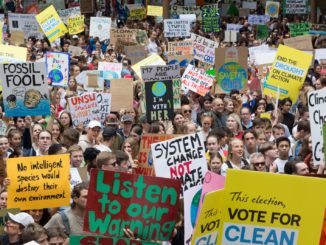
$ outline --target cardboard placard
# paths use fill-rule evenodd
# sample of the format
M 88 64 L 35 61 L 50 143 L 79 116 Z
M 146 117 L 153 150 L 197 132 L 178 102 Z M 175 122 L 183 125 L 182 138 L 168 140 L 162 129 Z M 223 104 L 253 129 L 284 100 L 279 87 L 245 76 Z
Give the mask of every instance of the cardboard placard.
M 102 41 L 107 40 L 105 39 L 110 39 L 111 22 L 111 18 L 105 17 L 91 17 L 90 28 L 90 33 L 89 35 L 93 37 L 97 37 Z
M 70 63 L 70 58 L 69 54 L 61 52 L 47 52 L 46 55 L 46 63 L 48 78 L 51 80 L 52 86 L 67 86 L 69 81 Z
M 265 15 L 268 15 L 273 18 L 277 18 L 279 13 L 280 4 L 279 2 L 267 1 L 266 0 Z
M 218 33 L 220 30 L 220 17 L 218 5 L 206 5 L 202 7 L 202 28 L 203 32 L 208 33 Z
M 95 12 L 94 0 L 80 0 L 80 10 L 82 14 L 91 14 Z
M 132 68 L 139 78 L 141 78 L 141 67 L 144 66 L 150 66 L 161 65 L 165 65 L 165 63 L 164 61 L 158 54 L 154 53 L 152 54 L 146 58 L 137 63 L 132 66 Z
M 287 46 L 300 50 L 312 50 L 314 49 L 312 44 L 312 40 L 310 35 L 307 35 L 303 36 L 299 36 L 291 38 L 284 39 L 284 44 Z
M 130 59 L 132 65 L 133 65 L 146 58 L 146 54 L 145 47 L 141 45 L 136 45 L 132 46 L 126 46 L 125 45 L 124 50 L 128 59 Z
M 133 80 L 132 78 L 128 78 L 126 79 L 112 79 L 110 82 L 111 103 L 111 111 L 118 112 L 123 108 L 129 110 L 133 108 Z
M 85 70 L 87 71 L 82 71 L 77 77 L 76 75 L 76 80 L 78 84 L 82 84 L 85 90 L 89 92 L 93 92 L 95 90 L 93 89 L 99 90 L 103 90 L 104 86 L 104 79 L 101 77 L 100 72 L 101 71 L 95 70 Z M 95 84 L 96 81 L 96 86 Z
M 157 240 L 164 241 L 172 239 L 173 232 L 177 217 L 178 205 L 181 184 L 179 180 L 167 180 L 163 178 L 154 177 L 108 171 L 104 171 L 92 168 L 91 172 L 89 192 L 84 221 L 84 231 L 107 236 L 122 236 L 124 233 L 123 229 L 127 227 L 142 240 Z
M 173 19 L 165 19 L 164 22 L 164 37 L 188 37 L 190 36 L 191 22 L 187 20 Z
M 139 30 L 137 29 L 121 29 L 111 28 L 110 33 L 110 44 L 115 45 L 116 45 L 118 39 L 125 40 L 129 40 L 127 41 L 131 42 L 137 43 L 136 37 Z
M 69 17 L 67 23 L 68 21 L 68 26 L 69 34 L 71 35 L 78 34 L 84 31 L 84 16 L 72 16 L 74 17 Z
M 44 35 L 36 19 L 34 14 L 24 14 L 12 13 L 8 13 L 8 17 L 9 27 L 11 34 L 14 32 L 18 31 L 23 32 L 24 35 L 26 39 L 29 37 L 33 36 L 37 38 L 41 39 L 45 36 Z
M 194 51 L 193 44 L 193 42 L 188 40 L 184 40 L 186 41 L 168 42 L 168 55 L 192 55 Z
M 175 79 L 180 78 L 180 68 L 179 64 L 173 64 L 175 65 L 155 66 L 142 66 L 141 69 L 141 76 L 143 81 L 152 81 L 167 80 L 171 80 Z
M 59 155 L 43 156 L 29 157 L 9 158 L 7 161 L 7 169 L 8 177 L 10 180 L 10 184 L 8 187 L 8 200 L 7 204 L 8 208 L 19 208 L 23 210 L 50 208 L 69 205 L 70 201 L 70 188 L 69 179 L 70 157 L 68 154 L 63 154 Z
M 77 46 L 69 45 L 69 53 L 72 57 L 76 56 L 80 56 L 82 54 L 83 50 L 81 47 Z
M 18 45 L 25 44 L 25 34 L 21 31 L 12 31 L 11 33 L 11 37 L 10 39 L 12 44 Z
M 195 50 L 194 58 L 198 60 L 212 65 L 215 61 L 215 50 L 218 46 L 218 43 L 215 42 L 211 40 L 198 35 L 193 33 L 191 33 L 191 39 L 193 42 L 194 52 Z
M 45 63 L 37 62 L 29 62 L 23 63 L 0 64 L 0 80 L 2 81 L 2 85 L 4 102 L 4 108 L 7 116 L 28 116 L 50 115 L 50 109 L 49 92 L 46 77 L 46 70 Z
M 80 16 L 81 14 L 80 6 L 76 7 L 73 7 L 71 8 L 58 10 L 58 13 L 63 22 L 66 24 L 68 23 L 68 18 L 74 16 Z

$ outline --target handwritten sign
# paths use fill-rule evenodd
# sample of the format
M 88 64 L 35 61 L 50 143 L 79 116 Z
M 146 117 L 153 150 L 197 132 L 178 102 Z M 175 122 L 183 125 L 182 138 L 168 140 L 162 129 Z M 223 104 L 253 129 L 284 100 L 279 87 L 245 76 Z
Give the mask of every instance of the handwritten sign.
M 58 13 L 63 22 L 66 24 L 68 23 L 68 18 L 74 16 L 79 16 L 81 15 L 80 6 L 76 7 L 73 7 L 71 8 L 58 10 Z
M 0 63 L 23 62 L 21 61 L 25 62 L 27 58 L 27 48 L 14 46 L 12 45 L 1 45 L 0 43 Z
M 170 80 L 178 78 L 180 78 L 180 68 L 179 64 L 173 64 L 175 65 L 157 66 L 143 66 L 141 67 L 142 79 L 143 81 Z
M 37 38 L 42 39 L 43 37 L 42 29 L 40 27 L 36 19 L 34 14 L 26 14 L 8 13 L 8 16 L 10 32 L 15 31 L 20 31 L 24 33 L 26 39 L 27 38 L 33 36 Z
M 306 0 L 285 0 L 284 3 L 284 13 L 287 14 L 307 14 L 307 4 Z
M 268 15 L 249 15 L 248 18 L 248 23 L 252 25 L 264 25 L 268 22 L 270 21 L 270 16 Z
M 109 93 L 97 93 L 97 99 L 100 116 L 100 119 L 103 124 L 106 118 L 110 113 L 111 107 L 111 94 Z
M 29 62 L 23 63 L 0 64 L 0 78 L 2 82 L 4 105 L 5 111 L 7 116 L 27 116 L 50 115 L 50 108 L 49 93 L 46 78 L 46 72 L 45 63 L 37 62 Z
M 163 7 L 161 6 L 148 5 L 147 8 L 147 16 L 163 16 Z
M 70 35 L 77 34 L 78 34 L 84 31 L 84 16 L 75 16 L 73 17 L 69 17 L 68 20 L 68 27 L 69 33 Z
M 190 35 L 191 22 L 187 20 L 173 19 L 164 19 L 164 37 L 189 37 Z
M 111 87 L 109 86 L 111 78 L 112 79 L 117 79 L 121 78 L 122 64 L 122 63 L 104 62 L 99 62 L 98 67 L 99 72 L 100 70 L 100 74 L 101 78 L 103 78 L 106 84 L 106 87 Z
M 46 63 L 48 78 L 51 80 L 52 86 L 67 86 L 69 81 L 70 62 L 70 58 L 69 54 L 65 53 L 57 52 L 47 52 L 46 55 Z
M 69 175 L 70 159 L 68 154 L 64 154 L 62 155 L 56 155 L 31 157 L 9 158 L 7 161 L 7 169 L 8 177 L 11 182 L 8 188 L 8 200 L 7 204 L 8 208 L 19 208 L 23 210 L 30 209 L 39 209 L 70 205 L 70 192 Z
M 203 32 L 208 33 L 218 33 L 220 30 L 220 18 L 218 5 L 207 5 L 202 7 L 202 28 Z
M 137 43 L 136 37 L 139 30 L 137 29 L 121 29 L 111 28 L 110 33 L 110 44 L 116 45 L 117 41 L 117 40 L 121 39 L 122 40 L 127 40 L 130 42 L 134 42 L 136 45 Z
M 201 9 L 201 7 L 199 6 L 184 6 L 174 5 L 170 5 L 170 17 L 174 19 L 175 19 L 179 18 L 179 15 L 194 14 L 196 15 L 196 19 L 200 21 L 202 20 Z
M 217 43 L 213 41 L 203 37 L 196 34 L 191 33 L 191 40 L 193 41 L 194 53 L 194 58 L 201 61 L 212 65 L 215 61 L 215 48 L 219 47 Z
M 173 103 L 175 111 L 177 109 L 181 109 L 181 88 L 182 82 L 181 84 L 181 79 L 174 79 L 173 81 L 172 79 L 173 85 Z
M 90 33 L 89 35 L 93 37 L 97 37 L 102 41 L 107 40 L 105 39 L 110 39 L 111 20 L 111 18 L 105 17 L 91 17 L 90 28 Z
M 84 231 L 107 236 L 123 236 L 126 225 L 141 239 L 146 240 L 159 240 L 164 241 L 172 239 L 173 232 L 176 222 L 181 181 L 175 180 L 167 180 L 162 178 L 107 171 L 92 169 L 91 174 L 89 191 L 84 222 Z
M 69 243 L 72 244 L 100 244 L 121 245 L 160 245 L 160 243 L 139 240 L 134 240 L 126 238 L 118 237 L 106 237 L 102 236 L 82 235 L 70 235 L 69 238 Z
M 291 37 L 294 37 L 309 34 L 310 29 L 311 25 L 310 23 L 306 22 L 302 23 L 297 23 L 289 24 L 290 32 Z
M 141 76 L 141 67 L 144 66 L 150 66 L 161 65 L 165 65 L 165 63 L 163 59 L 158 55 L 155 53 L 152 54 L 143 60 L 139 62 L 132 66 L 132 68 L 140 79 Z
M 140 61 L 146 58 L 146 52 L 144 46 L 140 45 L 136 45 L 132 46 L 126 46 L 125 45 L 124 50 L 128 58 L 129 59 L 130 59 L 132 65 L 135 64 Z
M 192 55 L 193 53 L 194 48 L 193 47 L 193 43 L 192 41 L 184 40 L 186 41 L 168 42 L 168 54 L 171 55 Z
M 145 8 L 140 4 L 127 4 L 127 6 L 129 10 L 129 15 L 128 20 L 142 20 L 146 18 L 146 8 Z

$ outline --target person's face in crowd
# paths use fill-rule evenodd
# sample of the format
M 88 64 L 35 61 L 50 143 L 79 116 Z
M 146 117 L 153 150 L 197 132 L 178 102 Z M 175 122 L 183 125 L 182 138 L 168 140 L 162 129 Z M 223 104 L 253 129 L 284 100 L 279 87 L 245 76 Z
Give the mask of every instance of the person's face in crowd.
M 131 144 L 127 142 L 127 143 L 124 144 L 123 149 L 124 151 L 130 153 L 131 154 L 132 153 L 132 149 Z
M 85 39 L 82 35 L 82 37 L 79 37 L 79 44 L 80 46 L 85 45 Z
M 267 169 L 265 169 L 265 165 L 266 165 L 264 157 L 257 157 L 255 158 L 254 158 L 252 163 L 256 171 L 260 171 L 263 172 Z
M 84 158 L 83 157 L 83 152 L 78 150 L 79 151 L 72 151 L 70 155 L 70 165 L 73 167 L 80 167 L 81 164 Z
M 77 82 L 76 84 L 75 78 L 74 80 L 73 78 L 69 80 L 69 88 L 76 88 L 77 86 Z
M 312 156 L 309 162 L 309 166 L 308 170 L 310 167 L 311 171 L 311 172 L 316 173 L 318 171 L 319 167 L 319 165 L 316 165 L 314 162 L 313 158 Z
M 117 61 L 116 58 L 116 54 L 113 52 L 110 57 L 110 62 L 116 62 Z
M 227 120 L 227 128 L 231 130 L 232 132 L 236 132 L 238 130 L 238 126 L 237 123 L 234 118 L 229 116 Z
M 101 49 L 101 44 L 98 40 L 96 43 L 96 49 L 99 50 Z
M 80 196 L 78 197 L 74 197 L 74 202 L 76 203 L 76 207 L 80 208 L 81 209 L 85 209 L 86 207 L 88 192 L 88 190 L 84 189 L 82 191 L 81 189 Z
M 134 132 L 134 130 L 132 130 L 130 134 L 130 135 L 136 142 L 140 142 L 141 136 Z
M 8 138 L 4 137 L 3 137 L 1 138 L 0 139 L 0 150 L 4 153 L 6 153 L 9 147 L 9 143 Z
M 232 157 L 242 158 L 244 151 L 244 146 L 242 141 L 234 141 L 232 144 Z
M 241 111 L 240 115 L 242 122 L 247 123 L 250 121 L 250 112 L 249 108 L 243 108 Z
M 53 139 L 58 140 L 58 139 L 60 135 L 60 128 L 58 124 L 53 124 L 52 129 L 52 133 L 51 131 L 53 138 Z
M 212 153 L 213 152 L 217 152 L 219 148 L 219 146 L 218 141 L 216 137 L 208 137 L 207 140 L 207 147 L 208 151 Z
M 64 127 L 69 126 L 70 122 L 70 118 L 68 114 L 66 113 L 62 113 L 60 117 L 60 121 L 61 123 Z
M 301 163 L 297 163 L 296 166 L 296 171 L 295 175 L 304 175 L 309 174 L 309 169 L 307 165 L 303 162 L 299 162 Z
M 319 74 L 321 70 L 321 66 L 319 65 L 318 64 L 315 68 L 315 72 Z
M 158 134 L 165 134 L 165 131 L 162 125 L 159 125 L 159 130 Z
M 43 48 L 42 42 L 41 41 L 37 41 L 35 45 L 35 48 L 39 50 Z
M 326 69 L 326 60 L 322 60 L 321 63 L 321 69 Z
M 182 113 L 185 119 L 188 119 L 186 120 L 191 121 L 192 112 L 191 107 L 190 105 L 183 105 L 181 109 L 182 109 Z
M 101 169 L 104 170 L 116 171 L 120 168 L 119 167 L 117 163 L 117 161 L 115 157 L 111 158 L 108 162 L 103 164 Z
M 274 138 L 277 139 L 281 137 L 284 137 L 285 136 L 285 132 L 284 129 L 275 129 L 274 132 Z
M 244 141 L 247 148 L 254 149 L 252 148 L 256 147 L 257 140 L 256 140 L 255 136 L 251 133 L 246 133 L 244 137 Z
M 18 129 L 23 130 L 25 127 L 25 122 L 24 118 L 22 118 L 18 117 L 17 120 L 17 121 L 16 125 Z
M 2 192 L 0 196 L 0 209 L 4 209 L 7 208 L 7 197 L 8 193 L 5 191 L 6 192 Z
M 44 150 L 48 150 L 48 149 L 50 146 L 52 141 L 51 136 L 52 135 L 48 132 L 44 131 L 39 134 L 39 145 L 40 149 Z
M 286 103 L 284 104 L 282 109 L 283 111 L 283 113 L 289 113 L 290 110 L 292 105 L 291 104 L 291 103 L 287 101 L 288 102 L 284 102 Z
M 4 230 L 6 234 L 10 235 L 8 236 L 13 236 L 18 235 L 22 233 L 22 230 L 20 228 L 20 224 L 13 221 L 14 220 L 9 219 L 5 224 Z
M 42 233 L 37 240 L 36 239 L 37 244 L 42 245 L 49 245 L 48 238 L 47 234 L 46 233 Z
M 252 95 L 252 99 L 256 99 L 259 95 L 257 91 L 254 91 Z
M 315 87 L 317 91 L 318 90 L 322 89 L 322 87 L 320 79 L 317 79 L 315 83 Z
M 87 135 L 90 141 L 95 141 L 99 135 L 100 131 L 101 131 L 100 127 L 95 127 L 91 128 L 88 128 L 87 131 Z
M 151 41 L 155 41 L 157 37 L 157 33 L 154 31 L 152 32 L 150 37 Z
M 21 135 L 19 133 L 15 133 L 17 134 L 14 134 L 12 138 L 9 140 L 11 145 L 13 146 L 11 147 L 17 148 L 21 146 Z
M 45 50 L 49 50 L 50 48 L 50 47 L 47 42 L 44 42 L 43 45 L 43 49 Z
M 226 110 L 231 113 L 234 111 L 234 105 L 232 101 L 228 101 L 225 107 Z
M 73 74 L 74 72 L 73 76 L 75 77 L 78 76 L 81 72 L 80 67 L 76 65 L 75 65 L 73 69 Z
M 196 126 L 195 124 L 188 124 L 187 127 L 186 131 L 187 129 L 186 133 L 189 134 L 191 134 L 196 133 L 196 129 L 197 131 Z
M 128 121 L 124 122 L 123 121 L 122 125 L 124 132 L 128 133 L 128 131 L 129 133 L 132 127 L 132 122 Z
M 304 112 L 304 113 L 301 118 L 302 120 L 309 121 L 309 112 Z
M 285 141 L 281 141 L 278 146 L 279 157 L 283 159 L 288 158 L 289 154 L 290 146 L 289 142 Z
M 133 109 L 131 110 L 127 110 L 126 113 L 127 114 L 131 115 L 134 119 L 136 117 L 136 113 Z
M 259 115 L 260 115 L 260 114 L 265 112 L 265 105 L 259 105 L 256 110 L 256 114 Z
M 222 164 L 222 162 L 220 158 L 216 157 L 215 157 L 211 159 L 210 162 L 210 170 L 213 172 L 217 174 L 220 173 L 221 168 Z
M 177 126 L 181 126 L 184 122 L 185 121 L 183 116 L 180 114 L 179 114 L 175 116 L 174 119 L 174 124 Z
M 105 60 L 109 62 L 111 61 L 111 55 L 108 53 L 107 52 L 104 56 Z
M 107 119 L 105 123 L 106 125 L 107 126 L 118 127 L 118 119 L 116 115 L 114 114 L 110 114 Z M 110 125 L 110 123 L 117 123 L 117 125 Z
M 204 110 L 206 111 L 210 111 L 212 108 L 212 102 L 208 100 L 205 100 L 204 103 Z
M 266 135 L 264 133 L 260 133 L 262 134 L 259 134 L 257 140 L 257 144 L 260 145 L 266 142 L 267 140 L 266 139 Z
M 44 210 L 43 212 L 43 209 L 32 209 L 34 210 L 29 210 L 28 212 L 33 218 L 35 223 L 39 223 L 42 218 Z
M 265 156 L 271 159 L 275 159 L 279 157 L 278 149 L 277 148 L 275 143 L 273 146 L 273 149 L 268 150 L 265 152 Z
M 62 237 L 53 237 L 49 239 L 49 245 L 64 245 L 65 239 Z
M 41 125 L 37 124 L 33 127 L 33 129 L 32 134 L 35 139 L 37 139 L 39 134 L 42 130 L 42 129 Z
M 204 116 L 201 121 L 203 130 L 207 132 L 208 131 L 209 131 L 212 125 L 212 121 L 213 121 L 212 117 L 208 116 Z
M 66 43 L 64 44 L 62 50 L 63 48 L 63 52 L 68 52 L 69 50 L 69 44 Z
M 215 112 L 223 113 L 224 111 L 224 104 L 222 100 L 220 99 L 215 99 L 212 104 L 212 110 Z

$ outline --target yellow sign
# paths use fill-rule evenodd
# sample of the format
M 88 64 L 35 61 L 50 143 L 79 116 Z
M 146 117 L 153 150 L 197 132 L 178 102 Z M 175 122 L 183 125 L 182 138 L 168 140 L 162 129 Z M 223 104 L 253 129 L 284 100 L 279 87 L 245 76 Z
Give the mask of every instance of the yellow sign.
M 266 113 L 262 113 L 260 114 L 260 118 L 272 119 L 271 118 L 271 113 L 267 112 Z
M 210 192 L 205 195 L 204 201 L 198 219 L 198 221 L 195 227 L 192 238 L 191 245 L 208 244 L 217 244 L 218 235 L 218 231 L 221 225 L 221 215 L 222 203 L 224 195 L 223 194 L 224 190 L 218 190 L 220 191 Z
M 51 5 L 40 13 L 40 14 L 36 15 L 36 19 L 41 27 L 43 31 L 51 43 L 52 42 L 62 36 L 69 31 L 67 29 L 66 27 L 60 18 L 57 12 L 53 6 L 54 5 Z
M 161 6 L 148 5 L 147 10 L 147 16 L 156 16 L 160 17 L 163 16 L 163 7 Z
M 138 8 L 134 9 L 131 9 L 130 11 L 130 15 L 128 19 L 133 20 L 141 20 L 146 18 L 146 9 L 144 8 Z
M 71 35 L 78 34 L 84 31 L 84 16 L 75 16 L 68 18 L 68 24 L 69 34 Z
M 151 66 L 164 65 L 166 64 L 162 58 L 157 54 L 153 53 L 148 57 L 144 59 L 132 66 L 132 68 L 139 78 L 141 78 L 141 72 L 140 67 L 143 66 Z
M 308 177 L 266 173 L 251 171 L 230 170 L 228 170 L 224 192 L 221 229 L 220 228 L 219 244 L 239 245 L 244 244 L 289 244 L 293 245 L 310 244 L 319 244 L 320 237 L 326 200 L 326 180 L 321 178 L 314 178 Z
M 65 206 L 69 205 L 70 201 L 70 188 L 69 177 L 70 159 L 68 154 L 56 155 L 31 157 L 11 158 L 7 159 L 7 169 L 8 177 L 10 180 L 10 184 L 8 188 L 8 197 L 7 208 L 19 208 L 22 210 L 47 208 Z
M 27 48 L 10 45 L 0 45 L 0 63 L 11 62 L 19 61 L 22 62 L 26 62 L 27 56 Z
M 264 85 L 263 95 L 270 95 L 277 99 L 278 90 L 279 88 L 279 99 L 290 97 L 294 105 L 298 97 L 299 92 L 305 80 L 305 78 L 313 56 L 311 54 L 288 47 L 289 46 L 279 45 L 274 62 L 266 83 Z

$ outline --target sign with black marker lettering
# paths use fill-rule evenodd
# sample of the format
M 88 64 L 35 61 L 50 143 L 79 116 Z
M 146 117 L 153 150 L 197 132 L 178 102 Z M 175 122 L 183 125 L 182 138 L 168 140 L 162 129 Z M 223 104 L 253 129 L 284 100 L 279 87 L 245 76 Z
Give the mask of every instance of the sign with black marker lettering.
M 48 86 L 46 78 L 46 70 L 45 63 L 37 62 L 29 62 L 23 63 L 0 64 L 0 78 L 2 82 L 4 105 L 6 116 L 28 116 L 50 115 L 50 104 Z
M 190 35 L 191 23 L 189 20 L 171 19 L 165 19 L 164 22 L 164 37 L 189 37 Z
M 180 68 L 179 64 L 172 64 L 174 65 L 158 66 L 145 66 L 141 67 L 142 80 L 145 81 L 151 81 L 166 80 L 170 80 L 180 78 Z

